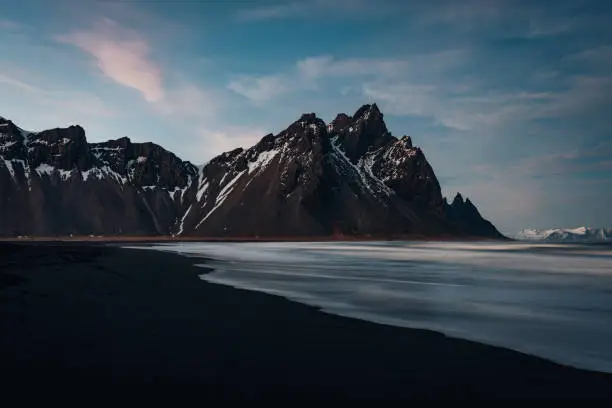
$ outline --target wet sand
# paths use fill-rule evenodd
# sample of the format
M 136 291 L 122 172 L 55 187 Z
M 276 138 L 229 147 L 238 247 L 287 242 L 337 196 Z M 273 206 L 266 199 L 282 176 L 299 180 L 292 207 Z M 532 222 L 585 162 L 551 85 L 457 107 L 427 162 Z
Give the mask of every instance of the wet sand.
M 85 394 L 90 401 L 105 398 L 120 400 L 129 392 L 141 402 L 158 400 L 163 395 L 177 401 L 264 400 L 287 400 L 297 402 L 327 402 L 341 400 L 348 402 L 417 400 L 421 399 L 612 399 L 612 375 L 575 369 L 509 350 L 451 338 L 429 331 L 398 328 L 330 315 L 313 308 L 273 296 L 211 284 L 200 280 L 197 275 L 206 271 L 192 265 L 204 261 L 167 253 L 114 247 L 98 243 L 0 243 L 0 376 L 2 393 L 49 402 L 56 398 Z

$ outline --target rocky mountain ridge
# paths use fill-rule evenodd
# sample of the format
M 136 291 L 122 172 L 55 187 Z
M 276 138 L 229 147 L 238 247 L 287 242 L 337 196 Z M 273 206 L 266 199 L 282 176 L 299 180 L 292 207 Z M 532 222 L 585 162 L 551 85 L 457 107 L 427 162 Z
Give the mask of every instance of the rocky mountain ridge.
M 305 114 L 278 135 L 268 134 L 249 149 L 240 148 L 221 154 L 199 168 L 152 143 L 134 143 L 126 137 L 101 143 L 87 143 L 84 130 L 79 126 L 33 133 L 24 131 L 7 119 L 0 120 L 0 235 L 65 235 L 72 234 L 141 235 L 170 234 L 182 236 L 272 237 L 350 235 L 365 236 L 438 235 L 502 238 L 494 226 L 482 218 L 474 205 L 459 195 L 450 205 L 442 196 L 439 183 L 422 150 L 414 146 L 410 137 L 395 138 L 387 129 L 382 114 L 376 104 L 361 106 L 354 115 L 339 114 L 329 125 L 312 113 Z
M 8 120 L 0 119 L 0 235 L 7 235 L 133 234 L 144 235 L 168 233 L 182 210 L 185 193 L 198 175 L 194 165 L 179 160 L 175 155 L 152 143 L 133 143 L 127 138 L 92 144 L 87 143 L 84 130 L 79 126 L 52 129 L 36 133 L 24 131 Z

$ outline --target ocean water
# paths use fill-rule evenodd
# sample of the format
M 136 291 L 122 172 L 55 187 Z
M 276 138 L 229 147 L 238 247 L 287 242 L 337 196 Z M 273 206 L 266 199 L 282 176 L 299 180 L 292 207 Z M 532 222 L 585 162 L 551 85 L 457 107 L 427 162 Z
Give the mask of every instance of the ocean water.
M 186 243 L 157 245 L 154 249 L 213 258 L 206 266 L 214 268 L 214 272 L 201 275 L 201 279 L 209 282 L 278 295 L 300 302 L 317 306 L 330 313 L 404 327 L 432 329 L 452 336 L 505 347 L 550 359 L 565 364 L 593 370 L 612 372 L 612 245 L 577 245 L 524 243 L 374 242 L 330 242 L 326 243 Z

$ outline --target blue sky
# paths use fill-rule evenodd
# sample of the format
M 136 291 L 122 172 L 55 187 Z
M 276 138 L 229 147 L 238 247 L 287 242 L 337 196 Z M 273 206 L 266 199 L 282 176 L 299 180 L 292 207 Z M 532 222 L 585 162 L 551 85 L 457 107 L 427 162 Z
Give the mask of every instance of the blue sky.
M 154 141 L 195 163 L 202 163 L 224 150 L 252 144 L 267 133 L 280 131 L 305 112 L 315 112 L 327 122 L 339 112 L 353 113 L 363 103 L 377 102 L 384 114 L 388 127 L 395 136 L 410 134 L 432 163 L 446 196 L 459 191 L 473 199 L 483 214 L 508 234 L 524 227 L 612 226 L 612 7 L 610 1 L 427 0 L 285 0 L 218 1 L 194 0 L 0 0 L 0 113 L 30 131 L 81 123 L 91 142 L 127 136 L 136 141 Z

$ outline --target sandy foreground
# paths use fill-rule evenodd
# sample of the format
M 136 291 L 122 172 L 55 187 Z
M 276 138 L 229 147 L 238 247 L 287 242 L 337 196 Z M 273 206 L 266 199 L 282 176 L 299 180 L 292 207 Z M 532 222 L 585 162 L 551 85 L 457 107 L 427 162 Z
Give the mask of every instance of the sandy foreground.
M 86 394 L 89 399 L 137 397 L 140 402 L 157 400 L 163 394 L 174 401 L 271 400 L 326 402 L 340 400 L 351 402 L 412 400 L 417 399 L 612 399 L 612 375 L 575 369 L 517 352 L 448 337 L 429 331 L 398 328 L 330 315 L 313 308 L 273 296 L 206 283 L 197 277 L 207 270 L 192 265 L 206 261 L 166 253 L 133 249 L 92 242 L 1 242 L 0 249 L 0 386 L 3 394 L 47 401 Z

